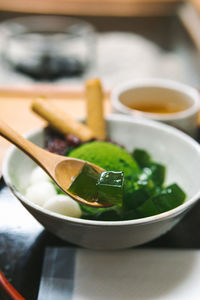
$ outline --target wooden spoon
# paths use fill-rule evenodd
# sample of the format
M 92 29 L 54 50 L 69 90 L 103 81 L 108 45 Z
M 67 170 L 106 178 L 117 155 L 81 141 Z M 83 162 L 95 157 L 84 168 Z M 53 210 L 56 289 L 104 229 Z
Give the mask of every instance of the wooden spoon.
M 81 160 L 67 157 L 51 153 L 43 149 L 29 141 L 23 137 L 10 127 L 4 122 L 0 120 L 0 135 L 15 145 L 37 163 L 51 178 L 63 191 L 75 200 L 85 205 L 93 207 L 107 207 L 111 205 L 106 205 L 95 202 L 90 202 L 76 195 L 69 193 L 68 189 L 74 179 L 80 172 L 82 168 L 86 161 Z M 91 163 L 87 162 L 89 164 L 93 167 L 100 173 L 104 170 L 103 169 Z

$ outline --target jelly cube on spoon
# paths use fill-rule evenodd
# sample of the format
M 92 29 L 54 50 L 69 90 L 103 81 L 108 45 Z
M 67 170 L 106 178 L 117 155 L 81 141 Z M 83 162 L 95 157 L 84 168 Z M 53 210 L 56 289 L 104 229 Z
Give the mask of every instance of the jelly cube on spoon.
M 84 165 L 77 177 L 74 180 L 69 188 L 69 192 L 91 202 L 97 201 L 97 189 L 96 185 L 98 178 L 99 180 L 100 175 L 93 167 L 88 164 L 84 164 Z
M 98 202 L 103 203 L 116 205 L 120 205 L 122 204 L 123 196 L 123 190 L 124 176 L 123 172 L 105 171 L 103 171 L 100 176 L 97 182 Z

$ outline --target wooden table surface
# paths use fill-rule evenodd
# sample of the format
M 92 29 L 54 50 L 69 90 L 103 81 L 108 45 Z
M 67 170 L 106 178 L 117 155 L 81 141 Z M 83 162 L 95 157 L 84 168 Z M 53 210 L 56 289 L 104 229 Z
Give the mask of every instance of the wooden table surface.
M 16 89 L 10 88 L 0 88 L 0 118 L 5 121 L 18 132 L 23 134 L 38 127 L 45 126 L 45 122 L 30 110 L 30 104 L 32 100 L 36 97 L 40 96 L 44 96 L 69 113 L 76 118 L 84 117 L 86 112 L 85 107 L 84 95 L 84 91 L 79 89 L 55 88 L 50 87 L 46 86 L 42 87 L 37 85 L 36 87 L 26 88 L 27 89 L 21 88 Z M 0 165 L 7 149 L 11 144 L 1 137 L 0 138 Z M 108 96 L 105 96 L 105 114 L 109 114 L 111 110 L 110 105 L 110 101 L 108 100 Z
M 160 15 L 164 15 L 173 13 L 177 6 L 184 1 L 182 0 L 55 0 L 29 0 L 27 5 L 27 0 L 0 0 L 0 10 L 15 12 L 33 13 L 54 14 L 78 15 L 103 16 L 131 16 Z
M 197 9 L 200 15 L 200 0 L 191 0 L 188 2 L 191 2 Z

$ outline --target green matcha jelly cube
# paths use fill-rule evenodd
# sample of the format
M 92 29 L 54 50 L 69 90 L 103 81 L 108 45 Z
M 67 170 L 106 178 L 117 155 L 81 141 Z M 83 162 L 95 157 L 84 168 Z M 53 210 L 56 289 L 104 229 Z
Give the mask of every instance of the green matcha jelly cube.
M 146 217 L 152 216 L 160 213 L 159 209 L 157 208 L 155 204 L 151 198 L 150 198 L 146 201 L 140 206 L 136 209 L 138 214 L 139 214 L 141 218 Z
M 123 190 L 124 176 L 123 172 L 105 171 L 101 173 L 100 177 L 97 182 L 98 202 L 103 203 L 116 205 L 120 205 L 122 204 L 123 196 Z
M 129 197 L 124 198 L 123 203 L 124 208 L 127 210 L 132 210 L 143 204 L 144 202 L 150 198 L 150 195 L 148 191 L 145 187 L 140 187 L 139 189 L 135 190 L 131 193 Z
M 172 184 L 162 190 L 161 194 L 157 196 L 153 199 L 154 203 L 159 210 L 160 213 L 170 210 L 182 204 L 183 204 L 184 201 L 186 196 L 182 189 L 176 184 Z
M 136 161 L 141 168 L 143 168 L 147 166 L 151 163 L 151 157 L 148 152 L 142 149 L 135 149 L 133 152 L 133 156 Z
M 88 201 L 89 201 L 93 202 L 97 200 L 97 188 L 96 183 L 97 185 L 97 180 L 99 179 L 100 175 L 93 167 L 88 164 L 85 164 L 82 169 L 81 171 L 72 183 L 68 190 L 73 194 L 78 196 Z
M 150 198 L 141 205 L 141 206 L 137 207 L 137 211 L 140 215 L 140 217 L 146 217 L 151 216 L 168 211 L 180 205 L 184 202 L 186 196 L 182 189 L 176 184 L 172 184 L 162 190 L 160 194 L 154 197 Z

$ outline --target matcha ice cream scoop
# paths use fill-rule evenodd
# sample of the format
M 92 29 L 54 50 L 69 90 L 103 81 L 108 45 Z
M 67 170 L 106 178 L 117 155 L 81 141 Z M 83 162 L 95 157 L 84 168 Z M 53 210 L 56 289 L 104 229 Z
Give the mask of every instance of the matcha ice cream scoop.
M 139 168 L 136 162 L 130 154 L 125 150 L 117 145 L 106 142 L 95 141 L 95 142 L 86 143 L 75 149 L 70 152 L 68 156 L 72 157 L 85 160 L 95 164 L 99 166 L 108 171 L 124 171 L 124 187 L 125 193 L 128 193 L 131 189 L 133 185 L 133 182 L 136 178 L 139 172 Z

